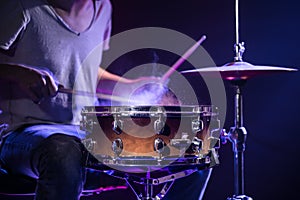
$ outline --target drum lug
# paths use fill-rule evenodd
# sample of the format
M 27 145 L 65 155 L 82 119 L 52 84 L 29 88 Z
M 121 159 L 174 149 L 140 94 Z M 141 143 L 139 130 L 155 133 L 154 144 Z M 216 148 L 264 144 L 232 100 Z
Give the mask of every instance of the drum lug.
M 89 139 L 84 139 L 81 141 L 82 143 L 89 152 L 92 153 L 95 151 L 95 147 L 97 143 L 97 142 L 92 139 L 93 138 L 87 138 Z
M 154 122 L 154 129 L 156 134 L 161 134 L 163 131 L 165 124 L 162 120 L 158 119 Z
M 80 129 L 91 133 L 93 130 L 93 128 L 96 123 L 93 119 L 87 119 L 80 121 Z
M 122 120 L 117 119 L 113 121 L 112 128 L 114 132 L 118 135 L 120 135 L 122 133 L 123 125 L 124 124 Z
M 160 113 L 158 115 L 158 119 L 154 121 L 154 130 L 156 134 L 168 136 L 170 133 L 170 132 L 169 128 L 165 122 L 166 120 L 164 115 Z M 162 112 L 161 109 L 157 109 L 161 112 Z
M 94 119 L 97 117 L 95 116 L 88 115 L 89 112 L 91 111 L 87 109 L 85 107 L 84 110 L 83 108 L 81 112 L 82 118 L 82 120 L 80 122 L 80 129 L 84 131 L 89 132 L 91 133 L 93 130 L 94 126 L 96 123 L 97 119 Z M 93 111 L 95 110 L 90 110 L 92 111 Z
M 204 128 L 204 124 L 202 120 L 198 119 L 194 119 L 192 122 L 192 131 L 193 133 L 197 133 L 203 130 Z
M 160 138 L 156 138 L 154 141 L 154 149 L 159 155 L 159 160 L 161 160 L 162 155 L 165 151 L 165 147 L 166 145 L 164 141 L 162 141 L 164 140 Z
M 165 123 L 165 122 L 160 119 L 157 119 L 154 123 L 154 130 L 156 134 L 160 135 L 169 136 L 170 134 L 170 127 L 166 124 Z
M 203 142 L 202 140 L 197 137 L 194 137 L 192 141 L 192 147 L 191 145 L 193 152 L 198 153 L 199 153 L 202 148 Z
M 122 152 L 123 150 L 123 143 L 121 139 L 119 138 L 115 139 L 112 143 L 112 150 L 114 153 L 117 158 Z

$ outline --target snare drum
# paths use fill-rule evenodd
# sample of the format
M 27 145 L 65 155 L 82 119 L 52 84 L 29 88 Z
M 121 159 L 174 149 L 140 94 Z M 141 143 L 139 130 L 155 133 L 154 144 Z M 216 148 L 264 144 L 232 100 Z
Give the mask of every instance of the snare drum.
M 81 129 L 87 132 L 87 137 L 82 141 L 87 149 L 98 159 L 105 164 L 121 166 L 157 166 L 174 165 L 178 164 L 183 165 L 190 165 L 199 163 L 202 160 L 209 164 L 212 152 L 215 160 L 216 158 L 216 150 L 219 145 L 219 135 L 220 123 L 218 116 L 217 108 L 210 106 L 113 106 L 111 107 L 107 106 L 89 107 L 84 108 L 82 111 Z

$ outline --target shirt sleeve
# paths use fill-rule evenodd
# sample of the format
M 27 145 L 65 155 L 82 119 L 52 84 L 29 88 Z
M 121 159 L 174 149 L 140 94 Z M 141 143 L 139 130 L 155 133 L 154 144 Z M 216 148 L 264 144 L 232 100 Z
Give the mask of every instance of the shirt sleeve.
M 25 29 L 29 21 L 29 17 L 26 15 L 24 10 L 19 0 L 1 0 L 0 3 L 0 48 L 4 50 L 9 50 L 14 43 L 20 35 Z

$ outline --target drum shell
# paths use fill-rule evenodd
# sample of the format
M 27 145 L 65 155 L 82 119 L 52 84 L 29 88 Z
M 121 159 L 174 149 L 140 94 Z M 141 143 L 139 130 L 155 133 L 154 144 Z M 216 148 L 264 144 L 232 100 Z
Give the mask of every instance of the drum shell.
M 217 141 L 219 138 L 212 133 L 219 129 L 219 121 L 217 118 L 218 114 L 214 111 L 212 106 L 168 106 L 164 107 L 158 106 L 139 106 L 137 107 L 86 107 L 82 114 L 83 118 L 81 127 L 88 132 L 86 141 L 93 141 L 93 146 L 89 145 L 89 151 L 95 155 L 102 155 L 114 157 L 119 156 L 129 156 L 140 157 L 149 156 L 153 157 L 166 156 L 184 156 L 195 155 L 203 157 L 208 154 L 211 148 L 214 148 L 216 142 L 212 142 L 212 137 Z M 122 151 L 117 155 L 112 149 L 113 141 L 122 141 Z M 195 137 L 201 140 L 201 149 L 197 150 L 191 148 L 191 143 Z M 164 147 L 158 151 L 154 146 L 156 140 L 163 141 Z M 116 131 L 112 126 L 117 120 L 122 127 L 118 128 L 122 131 Z M 193 122 L 200 122 L 202 128 L 198 130 L 193 129 Z M 187 142 L 186 145 L 180 147 L 173 145 L 174 141 Z M 163 129 L 154 128 L 159 121 L 164 125 Z

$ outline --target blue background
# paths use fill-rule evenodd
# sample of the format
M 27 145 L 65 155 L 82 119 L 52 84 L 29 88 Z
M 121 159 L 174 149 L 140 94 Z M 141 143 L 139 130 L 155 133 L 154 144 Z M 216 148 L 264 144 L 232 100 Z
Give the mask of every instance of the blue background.
M 294 199 L 298 196 L 299 174 L 299 146 L 300 132 L 299 128 L 300 122 L 300 72 L 276 74 L 256 77 L 248 81 L 244 89 L 244 125 L 248 131 L 247 146 L 245 154 L 245 193 L 257 200 L 270 199 Z M 145 0 L 141 1 L 135 0 L 112 0 L 114 10 L 113 17 L 113 34 L 134 28 L 151 26 L 169 28 L 183 33 L 197 40 L 201 35 L 206 34 L 208 39 L 202 44 L 218 66 L 232 61 L 234 56 L 233 47 L 235 40 L 234 0 L 221 1 L 213 0 L 206 1 L 190 0 L 184 1 L 174 0 L 170 1 L 164 0 Z M 300 69 L 300 54 L 299 50 L 300 42 L 300 6 L 297 0 L 280 0 L 276 1 L 266 0 L 251 0 L 247 1 L 240 1 L 240 41 L 245 42 L 246 51 L 243 56 L 244 60 L 254 65 L 282 66 Z M 233 157 L 230 143 L 228 143 L 219 150 L 221 165 L 215 168 L 207 189 L 204 199 L 225 199 L 233 194 Z M 233 124 L 233 90 L 228 83 L 225 83 L 227 95 L 228 108 L 224 128 L 229 129 Z M 189 67 L 183 65 L 182 68 Z
M 245 193 L 256 200 L 283 199 L 296 199 L 299 194 L 299 172 L 300 110 L 300 72 L 293 72 L 256 77 L 248 81 L 244 89 L 244 124 L 248 131 L 247 146 L 245 157 Z M 232 61 L 234 56 L 233 47 L 235 40 L 234 0 L 209 0 L 205 1 L 195 0 L 112 0 L 113 10 L 113 35 L 129 29 L 151 26 L 169 28 L 183 33 L 197 40 L 203 34 L 207 35 L 207 39 L 203 45 L 218 66 Z M 300 6 L 297 0 L 249 0 L 240 2 L 240 40 L 246 43 L 246 51 L 243 56 L 244 60 L 252 64 L 289 67 L 300 69 L 300 54 L 299 50 L 300 42 Z M 214 200 L 225 199 L 233 195 L 233 157 L 230 144 L 228 143 L 219 150 L 221 164 L 215 167 L 205 195 L 203 199 Z M 229 84 L 225 83 L 227 95 L 227 102 L 228 108 L 224 125 L 227 130 L 233 125 L 233 91 Z M 114 191 L 83 199 L 136 199 L 129 191 Z M 147 52 L 144 56 L 136 59 L 142 61 L 153 60 L 153 54 Z M 164 57 L 159 58 L 171 65 L 175 58 L 168 54 Z M 129 67 L 134 58 L 128 58 L 122 64 Z M 182 69 L 189 68 L 188 64 L 184 62 Z M 32 199 L 32 197 L 20 197 L 18 199 Z M 114 69 L 116 73 L 122 73 L 122 71 Z M 1 200 L 10 198 L 0 196 Z

